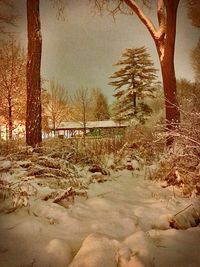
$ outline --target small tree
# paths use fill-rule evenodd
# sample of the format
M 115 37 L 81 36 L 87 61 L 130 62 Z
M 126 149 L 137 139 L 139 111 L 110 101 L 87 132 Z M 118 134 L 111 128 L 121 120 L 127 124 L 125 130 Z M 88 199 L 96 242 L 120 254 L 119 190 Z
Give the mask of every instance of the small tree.
M 8 126 L 9 138 L 11 141 L 14 125 L 14 120 L 23 121 L 25 120 L 25 111 L 26 103 L 25 105 L 26 97 L 26 58 L 24 54 L 23 50 L 17 42 L 12 38 L 7 41 L 2 41 L 0 45 L 0 103 L 1 101 L 0 110 L 1 114 L 4 118 Z
M 117 100 L 114 108 L 117 121 L 118 120 L 129 120 L 135 117 L 141 122 L 144 122 L 145 116 L 151 114 L 151 108 L 143 101 L 148 97 L 153 98 L 153 91 L 155 90 L 156 70 L 145 47 L 127 49 L 123 52 L 121 60 L 114 65 L 118 66 L 122 66 L 122 68 L 114 73 L 110 78 L 116 80 L 109 83 L 115 87 L 114 96 Z
M 99 88 L 95 89 L 93 89 L 92 94 L 94 100 L 93 103 L 93 110 L 94 120 L 98 120 L 99 121 L 104 120 L 108 120 L 110 118 L 108 102 L 107 103 L 107 98 L 105 96 Z
M 55 128 L 59 126 L 61 122 L 67 119 L 69 119 L 70 114 L 68 102 L 68 96 L 67 92 L 65 88 L 54 81 L 52 81 L 51 80 L 49 89 L 43 92 L 43 118 L 48 118 L 49 121 L 53 129 L 55 135 Z
M 85 137 L 86 133 L 86 124 L 91 118 L 92 103 L 91 94 L 88 88 L 82 88 L 84 87 L 80 88 L 76 91 L 72 100 L 73 106 L 73 118 L 76 120 L 80 121 L 83 125 L 84 132 L 83 133 Z

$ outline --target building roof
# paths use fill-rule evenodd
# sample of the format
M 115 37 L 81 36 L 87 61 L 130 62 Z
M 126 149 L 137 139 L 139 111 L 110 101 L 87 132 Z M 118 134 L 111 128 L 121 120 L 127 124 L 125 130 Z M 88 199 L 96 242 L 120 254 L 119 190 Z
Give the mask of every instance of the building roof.
M 123 128 L 129 126 L 125 123 L 122 123 L 116 122 L 112 120 L 108 120 L 104 121 L 90 121 L 86 122 L 86 127 L 87 129 L 100 128 Z M 83 122 L 62 122 L 57 128 L 56 126 L 56 130 L 75 129 L 84 129 Z

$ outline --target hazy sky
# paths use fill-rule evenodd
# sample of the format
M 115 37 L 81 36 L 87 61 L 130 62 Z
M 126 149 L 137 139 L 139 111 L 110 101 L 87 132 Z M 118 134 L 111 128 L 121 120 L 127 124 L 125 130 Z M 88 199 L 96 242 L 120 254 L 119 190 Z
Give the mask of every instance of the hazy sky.
M 146 46 L 148 49 L 157 68 L 159 68 L 157 54 L 152 40 L 147 30 L 134 14 L 133 16 L 117 15 L 115 23 L 110 16 L 106 15 L 101 17 L 92 13 L 87 0 L 68 0 L 68 5 L 66 8 L 65 21 L 56 19 L 56 12 L 49 0 L 40 0 L 41 24 L 43 42 L 42 61 L 42 76 L 47 79 L 55 78 L 71 92 L 81 86 L 88 87 L 100 87 L 109 99 L 112 100 L 113 88 L 108 85 L 109 77 L 117 68 L 111 65 L 116 63 L 120 57 L 123 50 L 127 48 L 142 46 Z M 190 60 L 190 50 L 196 46 L 199 35 L 198 29 L 192 27 L 188 19 L 184 5 L 182 0 L 179 8 L 177 26 L 177 36 L 175 60 L 176 73 L 178 78 L 184 77 L 193 81 L 193 72 Z M 26 45 L 27 36 L 26 33 L 26 0 L 16 0 L 16 8 L 20 14 L 20 18 L 16 30 L 18 31 L 21 42 Z M 148 11 L 149 15 L 153 16 L 153 11 Z

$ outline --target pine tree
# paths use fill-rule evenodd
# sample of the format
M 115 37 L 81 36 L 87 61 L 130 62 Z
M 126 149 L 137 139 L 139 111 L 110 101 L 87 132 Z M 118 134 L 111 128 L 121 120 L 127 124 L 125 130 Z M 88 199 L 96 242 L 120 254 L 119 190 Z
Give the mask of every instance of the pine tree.
M 116 99 L 116 103 L 114 107 L 115 115 L 116 120 L 130 120 L 133 118 L 137 118 L 140 122 L 144 122 L 146 118 L 144 117 L 151 113 L 151 109 L 148 104 L 144 102 L 147 97 L 153 98 L 153 93 L 155 89 L 156 73 L 157 70 L 154 67 L 153 63 L 150 58 L 150 56 L 145 47 L 126 49 L 122 54 L 122 59 L 118 61 L 115 65 L 118 66 L 123 66 L 120 70 L 116 71 L 110 78 L 115 80 L 109 83 L 109 84 L 115 87 L 115 91 L 114 96 Z
M 98 121 L 107 120 L 110 118 L 108 102 L 107 103 L 107 98 L 105 96 L 99 88 L 95 89 L 93 89 L 92 96 L 93 94 L 94 100 L 94 104 L 93 102 L 94 108 L 93 112 L 94 118 L 94 119 Z

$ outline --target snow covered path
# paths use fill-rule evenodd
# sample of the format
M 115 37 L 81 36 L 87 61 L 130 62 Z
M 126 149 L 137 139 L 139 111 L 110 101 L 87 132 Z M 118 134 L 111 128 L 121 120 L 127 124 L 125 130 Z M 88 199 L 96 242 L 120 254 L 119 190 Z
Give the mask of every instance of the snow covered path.
M 76 267 L 115 267 L 119 266 L 175 267 L 200 267 L 200 227 L 195 227 L 184 230 L 176 230 L 169 227 L 168 218 L 193 203 L 196 208 L 198 204 L 197 200 L 185 199 L 175 196 L 168 188 L 164 189 L 152 182 L 143 179 L 143 173 L 132 176 L 131 172 L 125 171 L 115 174 L 115 179 L 101 184 L 91 184 L 88 199 L 79 199 L 67 209 L 57 204 L 38 200 L 32 202 L 28 213 L 27 208 L 5 215 L 0 214 L 0 267 L 20 267 L 24 266 L 41 267 L 65 267 L 69 266 Z M 182 223 L 186 228 L 190 224 L 183 216 Z

